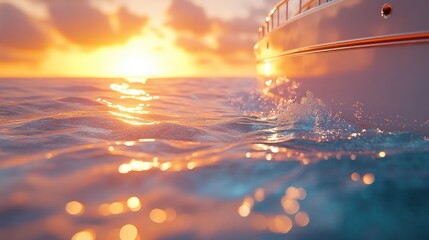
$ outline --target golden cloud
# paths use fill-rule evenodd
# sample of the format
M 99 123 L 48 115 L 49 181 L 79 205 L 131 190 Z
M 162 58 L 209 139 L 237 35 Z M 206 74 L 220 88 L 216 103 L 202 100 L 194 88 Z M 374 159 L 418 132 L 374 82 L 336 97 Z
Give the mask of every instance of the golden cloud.
M 99 10 L 93 7 L 86 1 L 72 1 L 56 0 L 54 1 L 47 1 L 50 18 L 53 26 L 60 34 L 72 43 L 85 47 L 97 47 L 124 43 L 134 36 L 139 34 L 148 21 L 148 17 L 134 15 L 125 8 L 121 8 L 110 18 Z
M 167 24 L 168 25 L 177 31 L 182 32 L 189 32 L 198 35 L 203 35 L 211 31 L 212 23 L 210 19 L 207 16 L 203 8 L 199 6 L 188 0 L 172 0 L 170 7 L 167 11 L 167 15 L 168 19 Z
M 16 6 L 10 3 L 0 3 L 0 63 L 38 62 L 46 56 L 47 50 L 55 46 L 53 35 L 58 33 L 70 42 L 85 48 L 94 48 L 126 43 L 130 39 L 141 34 L 148 21 L 148 17 L 144 16 L 138 16 L 131 13 L 124 7 L 120 7 L 115 13 L 109 14 L 104 13 L 90 5 L 89 1 L 85 0 L 65 1 L 67 0 L 38 0 L 38 4 L 45 4 L 48 11 L 47 21 L 41 21 L 25 13 Z
M 203 8 L 195 4 L 189 0 L 172 0 L 171 4 L 167 12 L 168 21 L 166 25 L 178 33 L 175 41 L 176 45 L 190 54 L 193 54 L 197 59 L 215 57 L 226 63 L 234 65 L 254 64 L 253 50 L 253 46 L 257 39 L 257 33 L 258 23 L 253 16 L 252 10 L 246 18 L 237 18 L 229 20 L 225 20 L 214 18 L 209 18 Z M 206 42 L 206 35 L 215 40 L 215 44 L 210 44 Z M 197 60 L 197 64 L 206 64 L 206 61 L 201 61 Z
M 27 62 L 35 60 L 34 56 L 30 56 L 37 52 L 43 51 L 49 48 L 51 41 L 47 33 L 36 21 L 29 17 L 18 8 L 8 3 L 0 3 L 0 62 Z

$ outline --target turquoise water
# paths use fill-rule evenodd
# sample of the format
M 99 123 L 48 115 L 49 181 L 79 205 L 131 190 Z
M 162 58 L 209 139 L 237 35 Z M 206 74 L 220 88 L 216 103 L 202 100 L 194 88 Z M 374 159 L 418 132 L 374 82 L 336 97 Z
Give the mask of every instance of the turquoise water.
M 293 239 L 426 239 L 429 222 L 429 136 L 415 132 L 385 132 L 379 129 L 365 129 L 331 115 L 328 107 L 311 98 L 300 104 L 287 103 L 287 99 L 272 99 L 261 94 L 254 78 L 206 78 L 202 79 L 66 79 L 0 79 L 0 239 Z

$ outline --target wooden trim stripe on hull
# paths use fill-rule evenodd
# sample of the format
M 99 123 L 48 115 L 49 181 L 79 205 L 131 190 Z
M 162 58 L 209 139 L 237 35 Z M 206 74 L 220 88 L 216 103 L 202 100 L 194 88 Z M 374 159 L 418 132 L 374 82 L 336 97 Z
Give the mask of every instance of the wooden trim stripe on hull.
M 306 47 L 285 51 L 263 59 L 258 59 L 257 63 L 263 62 L 286 56 L 292 56 L 315 53 L 355 49 L 377 47 L 392 46 L 405 45 L 416 44 L 429 43 L 429 32 L 421 32 L 419 33 L 409 33 L 405 34 L 384 36 L 351 40 L 344 41 L 340 41 L 332 43 L 323 44 Z

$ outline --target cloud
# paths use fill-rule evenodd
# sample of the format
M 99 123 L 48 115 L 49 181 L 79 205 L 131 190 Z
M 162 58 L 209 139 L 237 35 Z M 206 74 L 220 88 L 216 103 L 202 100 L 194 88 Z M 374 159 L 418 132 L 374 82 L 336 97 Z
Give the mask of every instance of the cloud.
M 47 1 L 48 9 L 52 24 L 58 32 L 68 40 L 76 44 L 86 47 L 98 47 L 102 46 L 120 44 L 124 43 L 134 36 L 140 34 L 141 29 L 145 26 L 148 20 L 146 16 L 137 16 L 132 14 L 125 8 L 120 8 L 117 13 L 113 16 L 113 20 L 99 10 L 91 6 L 88 1 L 80 0 L 67 1 L 63 0 L 54 0 L 52 1 Z M 116 22 L 116 27 L 113 23 L 111 22 Z
M 257 29 L 259 24 L 256 20 L 258 19 L 253 17 L 249 16 L 245 18 L 237 18 L 227 21 L 220 21 L 221 26 L 225 32 L 230 33 L 238 34 L 242 33 L 249 34 L 255 34 L 256 30 L 254 29 Z
M 213 49 L 202 41 L 193 37 L 191 37 L 181 36 L 176 39 L 176 45 L 180 46 L 180 47 L 188 52 L 193 53 L 201 53 L 206 52 L 204 53 L 212 52 L 215 50 Z
M 207 16 L 203 8 L 195 4 L 189 0 L 172 0 L 172 4 L 170 6 L 167 11 L 167 15 L 168 19 L 167 24 L 175 30 L 181 32 L 189 32 L 198 35 L 203 35 L 211 31 L 211 26 L 212 22 Z
M 47 34 L 38 26 L 34 20 L 29 17 L 20 10 L 14 6 L 10 4 L 4 3 L 0 3 L 0 46 L 7 48 L 17 49 L 24 50 L 46 50 L 50 44 L 50 40 Z
M 47 51 L 38 51 L 40 50 L 35 51 L 21 50 L 9 48 L 5 48 L 0 46 L 0 67 L 4 64 L 12 64 L 10 65 L 19 64 L 23 64 L 30 65 L 34 66 L 38 64 L 46 57 Z
M 147 24 L 148 18 L 146 17 L 142 17 L 134 15 L 128 11 L 126 7 L 121 7 L 117 13 L 117 17 L 119 21 L 119 40 L 126 41 L 129 37 L 140 34 L 141 31 L 143 26 Z
M 259 24 L 253 15 L 256 9 L 249 9 L 249 15 L 246 17 L 236 18 L 228 20 L 207 17 L 204 9 L 194 4 L 189 0 L 172 0 L 171 4 L 167 12 L 169 20 L 167 25 L 177 32 L 176 45 L 190 54 L 194 55 L 198 64 L 205 64 L 207 61 L 197 61 L 202 58 L 209 59 L 210 57 L 220 59 L 222 62 L 233 65 L 246 65 L 254 64 L 253 46 L 257 40 L 257 29 Z M 207 36 L 214 41 L 209 44 L 206 42 Z
M 6 64 L 27 63 L 36 61 L 38 59 L 34 59 L 30 57 L 23 56 L 19 54 L 9 50 L 5 48 L 1 48 L 0 46 L 0 63 L 5 64 Z
M 252 54 L 253 48 L 254 43 L 255 45 L 255 40 L 254 38 L 246 37 L 242 37 L 231 35 L 223 35 L 218 38 L 218 45 L 217 52 L 223 54 L 231 54 L 239 52 L 249 53 Z
M 7 3 L 0 3 L 0 63 L 14 64 L 17 63 L 34 63 L 40 61 L 45 56 L 44 54 L 49 48 L 51 44 L 51 40 L 47 32 L 40 26 L 36 20 L 28 16 L 15 6 Z
M 47 21 L 43 21 L 37 20 L 10 3 L 0 3 L 0 63 L 36 63 L 44 59 L 49 49 L 55 46 L 54 39 L 55 33 L 58 33 L 70 42 L 86 48 L 93 48 L 124 43 L 133 37 L 140 34 L 143 28 L 149 20 L 144 16 L 137 16 L 131 13 L 124 7 L 119 8 L 116 12 L 108 15 L 95 8 L 90 5 L 88 0 L 33 0 L 36 2 L 41 3 L 46 5 L 48 12 Z

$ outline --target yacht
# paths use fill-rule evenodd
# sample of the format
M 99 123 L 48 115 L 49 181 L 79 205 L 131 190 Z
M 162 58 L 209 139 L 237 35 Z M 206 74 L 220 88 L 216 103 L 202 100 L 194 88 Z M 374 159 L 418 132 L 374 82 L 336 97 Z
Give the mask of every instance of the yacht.
M 287 98 L 299 103 L 310 94 L 330 108 L 332 113 L 356 122 L 361 126 L 389 130 L 422 130 L 429 132 L 429 0 L 284 0 L 277 4 L 270 12 L 259 28 L 259 39 L 254 47 L 258 74 L 265 93 L 275 97 Z

